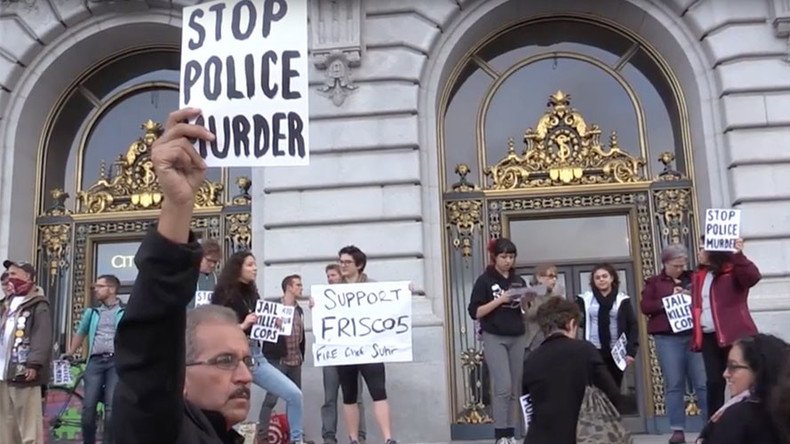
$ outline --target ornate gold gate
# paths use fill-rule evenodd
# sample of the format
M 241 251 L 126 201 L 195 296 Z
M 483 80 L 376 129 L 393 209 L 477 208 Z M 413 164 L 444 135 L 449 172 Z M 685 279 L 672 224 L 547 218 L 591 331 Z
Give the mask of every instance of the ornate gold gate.
M 97 274 L 100 248 L 121 242 L 136 250 L 135 244 L 141 240 L 150 224 L 155 222 L 163 197 L 150 157 L 150 146 L 162 132 L 161 124 L 148 120 L 141 125 L 143 135 L 129 145 L 128 149 L 120 155 L 107 173 L 104 168 L 95 184 L 78 192 L 76 211 L 69 210 L 65 203 L 70 196 L 60 188 L 50 191 L 55 203 L 37 218 L 37 261 L 40 283 L 53 304 L 56 329 L 56 344 L 67 344 L 84 308 L 90 305 L 90 287 Z M 223 241 L 226 252 L 252 248 L 250 182 L 248 177 L 238 177 L 238 193 L 225 202 L 222 183 L 205 180 L 196 197 L 192 229 L 202 238 L 208 237 Z M 135 252 L 128 252 L 127 256 L 114 256 L 113 266 L 136 274 L 131 258 Z
M 486 266 L 485 240 L 509 235 L 509 221 L 515 217 L 618 212 L 628 216 L 631 238 L 637 239 L 630 248 L 637 283 L 634 306 L 637 311 L 643 279 L 660 270 L 659 251 L 669 243 L 683 243 L 693 252 L 696 244 L 695 215 L 692 181 L 673 168 L 674 155 L 667 153 L 660 155 L 665 169 L 654 178 L 647 177 L 644 159 L 633 156 L 619 146 L 616 133 L 612 131 L 606 146 L 601 143 L 602 129 L 587 123 L 582 115 L 570 106 L 570 96 L 558 90 L 550 97 L 548 108 L 535 127 L 524 132 L 524 149 L 518 149 L 511 138 L 504 157 L 498 162 L 485 168 L 486 182 L 480 185 L 472 183 L 467 177 L 471 169 L 465 164 L 457 165 L 455 170 L 460 179 L 444 197 L 446 227 L 445 246 L 448 305 L 449 353 L 452 404 L 456 430 L 469 429 L 470 425 L 490 423 L 491 419 L 485 400 L 486 388 L 483 379 L 483 354 L 473 323 L 466 310 L 474 281 Z M 640 323 L 640 351 L 644 372 L 641 377 L 645 402 L 642 409 L 646 416 L 664 416 L 664 400 L 661 374 L 656 357 L 654 345 L 647 335 L 643 316 L 637 313 Z M 694 413 L 693 398 L 689 409 Z

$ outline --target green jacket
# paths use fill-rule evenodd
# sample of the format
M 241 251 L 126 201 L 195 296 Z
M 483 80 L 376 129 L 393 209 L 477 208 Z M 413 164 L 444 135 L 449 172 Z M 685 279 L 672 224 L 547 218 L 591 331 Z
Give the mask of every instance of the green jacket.
M 77 334 L 88 337 L 88 348 L 86 358 L 89 357 L 96 335 L 100 318 L 99 309 L 91 307 L 86 309 L 83 313 L 80 323 L 77 330 Z M 122 304 L 115 314 L 116 317 L 115 322 L 116 329 L 120 320 L 123 316 L 125 312 L 125 308 Z

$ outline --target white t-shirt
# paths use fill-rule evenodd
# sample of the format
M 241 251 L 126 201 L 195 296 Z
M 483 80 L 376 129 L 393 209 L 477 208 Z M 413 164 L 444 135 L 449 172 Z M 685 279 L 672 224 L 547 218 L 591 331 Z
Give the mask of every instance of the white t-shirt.
M 9 306 L 9 311 L 6 318 L 5 324 L 2 331 L 2 336 L 0 336 L 0 381 L 4 381 L 7 372 L 8 358 L 10 355 L 13 344 L 13 337 L 15 326 L 15 313 L 19 307 L 24 301 L 25 298 L 20 297 L 16 297 L 11 299 Z

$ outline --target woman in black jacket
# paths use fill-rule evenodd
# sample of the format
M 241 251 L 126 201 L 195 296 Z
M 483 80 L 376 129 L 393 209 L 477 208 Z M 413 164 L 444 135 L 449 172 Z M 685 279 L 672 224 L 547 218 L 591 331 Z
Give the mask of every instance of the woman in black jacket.
M 576 444 L 576 428 L 580 410 L 586 387 L 591 384 L 599 387 L 616 406 L 622 403 L 619 390 L 607 369 L 598 351 L 589 342 L 576 339 L 581 314 L 577 304 L 562 298 L 551 298 L 538 309 L 537 318 L 546 339 L 527 359 L 524 379 L 526 388 L 532 402 L 533 412 L 524 444 Z
M 525 328 L 521 298 L 512 292 L 511 287 L 526 287 L 525 281 L 515 273 L 513 268 L 517 251 L 516 246 L 508 239 L 500 238 L 489 242 L 490 264 L 474 284 L 468 310 L 471 317 L 480 322 L 485 360 L 492 380 L 493 400 L 492 404 L 496 444 L 510 444 L 515 438 L 515 409 L 518 398 L 520 397 L 525 343 Z
M 759 334 L 736 341 L 730 349 L 724 375 L 732 397 L 718 411 L 714 413 L 700 434 L 696 444 L 787 444 L 781 436 L 780 429 L 786 427 L 789 418 L 782 419 L 777 417 L 771 407 L 775 405 L 773 397 L 779 395 L 776 389 L 779 385 L 780 375 L 790 353 L 790 346 L 782 340 L 772 335 Z
M 249 335 L 253 325 L 258 321 L 254 313 L 259 297 L 255 281 L 257 270 L 254 256 L 248 251 L 236 252 L 229 257 L 219 276 L 212 298 L 212 304 L 225 306 L 233 309 L 237 315 L 240 327 Z M 262 348 L 259 341 L 251 341 L 250 346 L 253 357 L 258 364 L 253 370 L 253 382 L 265 390 L 285 400 L 290 433 L 291 443 L 303 443 L 303 402 L 302 393 L 298 386 L 268 361 L 264 355 L 277 356 L 284 344 L 264 342 Z M 269 425 L 269 418 L 259 416 L 259 424 Z M 266 433 L 266 429 L 259 432 Z M 260 409 L 265 414 L 266 410 Z
M 618 274 L 612 265 L 606 263 L 595 266 L 590 275 L 590 290 L 576 298 L 583 316 L 582 325 L 584 329 L 584 339 L 592 343 L 599 351 L 618 387 L 621 387 L 624 371 L 617 366 L 612 356 L 611 350 L 615 343 L 623 333 L 626 337 L 626 366 L 634 363 L 638 345 L 638 324 L 628 295 L 620 289 L 620 284 Z

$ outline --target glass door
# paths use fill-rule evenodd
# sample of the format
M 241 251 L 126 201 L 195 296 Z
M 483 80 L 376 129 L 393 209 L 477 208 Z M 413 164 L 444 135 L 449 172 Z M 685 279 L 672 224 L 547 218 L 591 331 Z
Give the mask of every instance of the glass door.
M 574 216 L 562 218 L 510 220 L 508 234 L 518 248 L 516 271 L 528 282 L 532 281 L 535 267 L 539 264 L 551 264 L 557 267 L 557 292 L 572 300 L 590 289 L 590 276 L 593 268 L 599 263 L 610 263 L 617 271 L 620 282 L 620 290 L 631 296 L 631 303 L 636 315 L 638 309 L 637 286 L 631 249 L 631 234 L 628 214 L 607 214 L 578 217 Z M 637 357 L 635 365 L 626 369 L 621 390 L 627 400 L 621 413 L 628 429 L 634 432 L 644 432 L 646 428 L 645 420 L 644 369 L 641 360 Z M 644 353 L 645 345 L 641 344 L 639 353 Z

